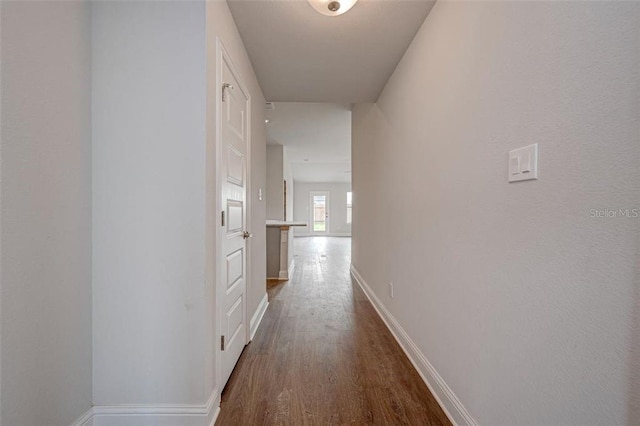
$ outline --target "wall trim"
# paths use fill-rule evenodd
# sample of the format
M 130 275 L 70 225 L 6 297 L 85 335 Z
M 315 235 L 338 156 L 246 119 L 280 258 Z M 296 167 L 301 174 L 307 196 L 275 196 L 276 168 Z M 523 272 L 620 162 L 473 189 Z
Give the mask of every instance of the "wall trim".
M 357 283 L 362 289 L 374 308 L 407 356 L 451 422 L 458 426 L 479 426 L 458 398 L 415 343 L 410 337 L 391 313 L 379 299 L 361 275 L 355 266 L 351 264 L 351 274 Z
M 268 296 L 266 292 L 259 305 L 253 315 L 250 321 L 250 340 L 254 340 L 253 339 L 257 330 L 260 325 L 265 314 L 269 304 Z
M 185 426 L 213 426 L 220 412 L 220 389 L 216 386 L 205 404 L 152 404 L 130 405 L 94 406 L 70 426 L 127 426 L 148 425 L 152 419 L 153 424 L 164 425 L 170 425 L 179 424 Z
M 73 426 L 89 426 L 93 424 L 92 419 L 93 421 L 93 407 L 91 407 L 82 415 L 74 422 L 70 425 Z
M 218 403 L 218 405 L 216 408 L 214 413 L 213 414 L 211 422 L 209 426 L 215 426 L 215 423 L 220 413 L 221 409 L 221 408 Z
M 293 273 L 295 269 L 295 258 L 292 258 L 291 263 L 289 266 L 288 271 L 288 277 L 286 278 L 290 279 L 293 277 Z
M 350 233 L 330 233 L 326 234 L 294 234 L 294 238 L 299 238 L 318 237 L 350 237 L 353 235 Z

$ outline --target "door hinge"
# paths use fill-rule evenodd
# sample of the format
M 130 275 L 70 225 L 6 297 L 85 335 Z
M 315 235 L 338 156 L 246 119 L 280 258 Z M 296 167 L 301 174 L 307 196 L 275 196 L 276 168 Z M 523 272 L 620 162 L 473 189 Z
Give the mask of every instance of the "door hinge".
M 228 83 L 223 83 L 222 88 L 222 102 L 226 102 L 226 98 L 225 93 L 226 95 L 226 89 L 234 89 L 233 85 L 232 85 Z
M 224 351 L 225 349 L 225 337 L 223 334 L 221 337 L 221 350 Z
M 225 211 L 222 211 L 221 214 L 221 226 L 225 226 Z

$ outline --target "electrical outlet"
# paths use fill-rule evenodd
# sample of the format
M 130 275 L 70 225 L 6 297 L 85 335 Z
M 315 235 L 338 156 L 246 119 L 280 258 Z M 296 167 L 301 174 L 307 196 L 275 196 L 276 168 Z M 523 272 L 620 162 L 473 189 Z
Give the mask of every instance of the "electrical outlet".
M 389 296 L 390 298 L 394 298 L 394 284 L 390 282 L 389 283 Z

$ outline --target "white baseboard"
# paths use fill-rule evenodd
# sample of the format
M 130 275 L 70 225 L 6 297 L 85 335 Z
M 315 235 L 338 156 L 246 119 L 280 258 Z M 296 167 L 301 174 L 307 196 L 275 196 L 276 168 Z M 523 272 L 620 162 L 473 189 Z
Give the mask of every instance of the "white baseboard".
M 295 269 L 295 259 L 292 259 L 291 262 L 290 266 L 289 264 L 288 275 L 288 279 L 290 279 L 293 277 L 293 273 Z
M 211 422 L 209 426 L 215 426 L 215 423 L 220 413 L 221 409 L 218 401 L 218 405 L 215 410 L 213 414 Z
M 71 426 L 94 426 L 93 417 L 93 408 L 91 408 L 88 410 L 74 422 Z
M 297 234 L 293 236 L 296 238 L 300 238 L 300 237 L 304 238 L 309 237 L 352 237 L 351 233 L 330 233 L 326 234 Z
M 167 404 L 157 405 L 132 405 L 94 406 L 71 426 L 177 426 L 213 426 L 220 412 L 220 390 L 216 387 L 212 392 L 206 404 L 198 405 L 171 405 Z
M 250 340 L 253 340 L 256 332 L 265 314 L 269 304 L 268 300 L 268 296 L 266 292 L 258 307 L 254 313 L 250 321 Z
M 292 259 L 292 260 L 287 270 L 280 270 L 277 278 L 273 278 L 267 277 L 267 279 L 269 279 L 288 280 L 292 278 L 293 272 L 295 269 L 295 259 Z
M 444 411 L 447 416 L 454 425 L 461 426 L 478 426 L 477 422 L 471 416 L 461 402 L 410 337 L 391 313 L 378 298 L 353 264 L 351 267 L 351 275 L 362 289 L 377 312 L 405 353 Z

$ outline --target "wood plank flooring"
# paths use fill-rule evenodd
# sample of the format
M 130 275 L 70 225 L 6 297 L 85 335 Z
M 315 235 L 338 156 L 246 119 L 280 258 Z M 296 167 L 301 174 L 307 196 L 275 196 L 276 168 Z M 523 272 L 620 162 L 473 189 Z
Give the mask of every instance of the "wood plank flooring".
M 340 425 L 344 424 L 375 425 L 450 425 L 449 421 L 358 285 L 352 282 L 349 272 L 350 256 L 350 238 L 295 238 L 294 245 L 296 269 L 290 282 L 268 282 L 270 305 L 253 341 L 246 347 L 222 395 L 221 412 L 215 425 Z

